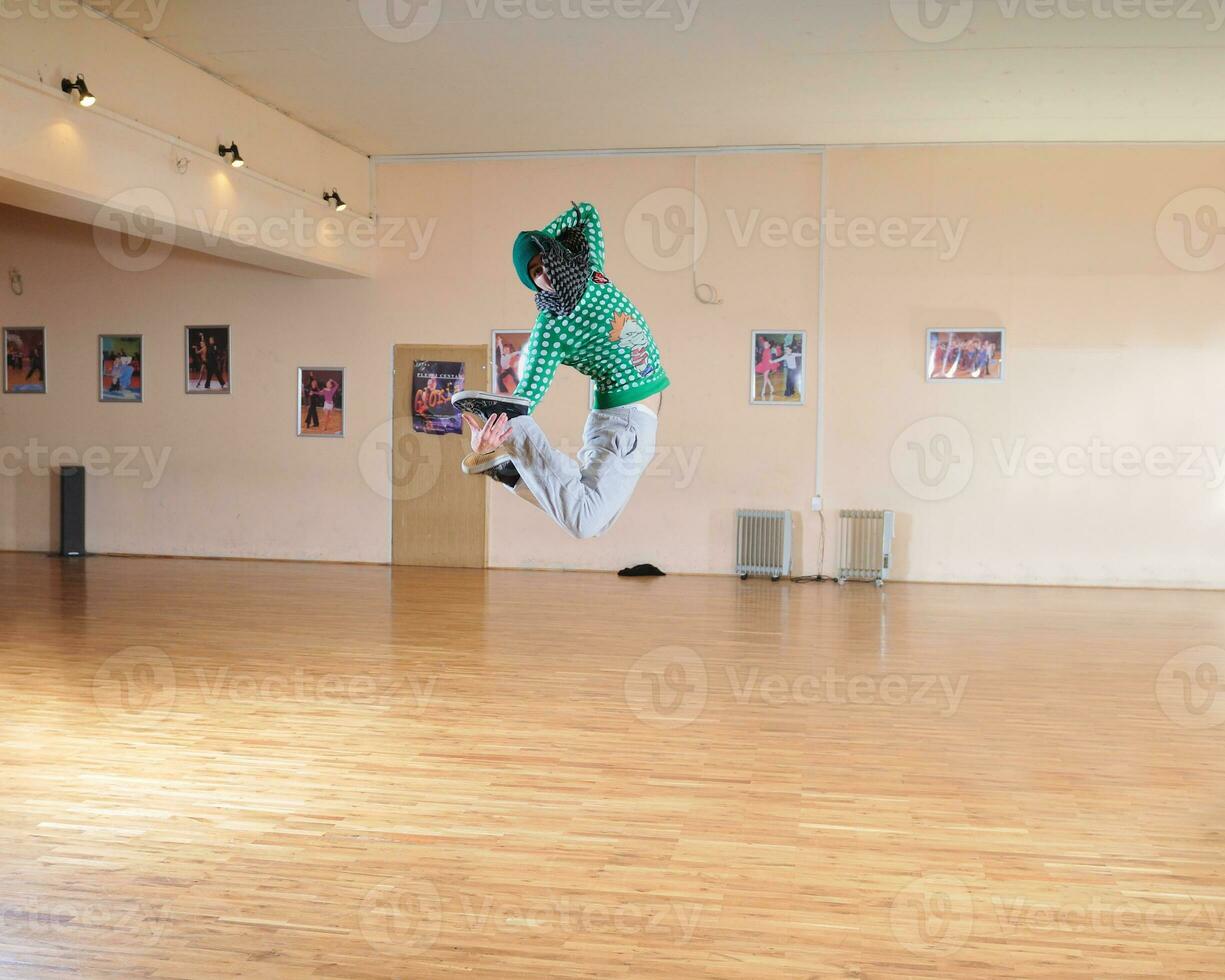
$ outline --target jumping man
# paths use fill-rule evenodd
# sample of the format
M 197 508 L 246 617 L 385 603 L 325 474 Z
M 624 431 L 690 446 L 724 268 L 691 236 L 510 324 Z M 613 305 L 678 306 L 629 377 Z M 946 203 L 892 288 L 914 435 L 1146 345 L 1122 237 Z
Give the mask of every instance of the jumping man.
M 462 463 L 466 474 L 490 474 L 539 507 L 576 538 L 590 538 L 607 530 L 621 513 L 654 454 L 661 392 L 670 384 L 644 317 L 604 273 L 605 244 L 599 216 L 592 204 L 580 202 L 541 230 L 521 232 L 513 246 L 513 263 L 521 281 L 534 292 L 539 315 L 521 357 L 521 378 L 514 396 L 460 391 L 452 399 L 472 428 L 472 451 Z M 531 414 L 547 390 L 560 363 L 574 368 L 595 382 L 594 406 L 587 420 L 578 462 L 553 448 Z

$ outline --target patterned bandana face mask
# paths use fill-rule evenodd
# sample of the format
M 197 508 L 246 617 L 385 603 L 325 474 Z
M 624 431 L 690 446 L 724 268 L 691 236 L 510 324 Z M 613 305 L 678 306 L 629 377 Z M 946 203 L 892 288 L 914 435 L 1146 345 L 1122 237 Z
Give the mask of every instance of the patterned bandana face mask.
M 540 247 L 542 265 L 554 292 L 538 291 L 535 296 L 537 308 L 558 317 L 569 316 L 577 306 L 585 293 L 590 277 L 589 248 L 581 226 L 564 230 L 557 239 L 539 238 L 534 239 Z

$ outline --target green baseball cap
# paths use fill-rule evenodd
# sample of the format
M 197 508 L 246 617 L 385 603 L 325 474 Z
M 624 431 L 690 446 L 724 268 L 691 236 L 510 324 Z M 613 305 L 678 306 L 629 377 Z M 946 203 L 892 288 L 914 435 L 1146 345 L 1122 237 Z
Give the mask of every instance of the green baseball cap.
M 537 239 L 549 237 L 543 231 L 522 231 L 516 239 L 513 248 L 513 261 L 517 274 L 525 286 L 533 291 L 540 291 L 528 274 L 528 268 L 532 259 L 542 251 Z

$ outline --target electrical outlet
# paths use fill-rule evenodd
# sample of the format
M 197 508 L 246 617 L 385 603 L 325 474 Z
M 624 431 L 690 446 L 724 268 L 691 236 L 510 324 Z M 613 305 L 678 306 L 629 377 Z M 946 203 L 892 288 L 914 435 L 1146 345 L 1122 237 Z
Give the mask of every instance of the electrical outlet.
M 821 495 L 812 496 L 811 506 L 813 512 L 820 512 L 823 507 L 823 499 Z

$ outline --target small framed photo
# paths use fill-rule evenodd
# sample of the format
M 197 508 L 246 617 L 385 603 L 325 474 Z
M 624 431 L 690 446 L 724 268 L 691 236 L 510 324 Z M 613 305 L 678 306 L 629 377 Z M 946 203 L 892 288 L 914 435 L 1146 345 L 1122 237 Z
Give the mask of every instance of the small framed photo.
M 299 367 L 298 372 L 298 390 L 297 435 L 309 437 L 343 437 L 345 433 L 344 414 L 344 381 L 345 369 L 338 367 Z
M 521 376 L 521 367 L 522 353 L 530 335 L 530 331 L 516 330 L 492 330 L 491 346 L 493 393 L 514 395 Z
M 1004 364 L 1004 329 L 988 328 L 979 330 L 928 330 L 925 357 L 926 379 L 930 382 L 963 381 L 996 382 L 1003 380 Z
M 750 373 L 750 403 L 756 405 L 803 405 L 805 401 L 806 332 L 782 332 L 753 331 Z
M 228 394 L 231 390 L 229 326 L 186 326 L 185 331 L 186 359 L 185 367 L 186 389 L 187 394 Z
M 100 401 L 138 403 L 143 402 L 143 335 L 102 334 L 99 338 Z
M 5 370 L 4 391 L 8 393 L 46 393 L 46 366 L 45 327 L 17 327 L 4 329 Z

